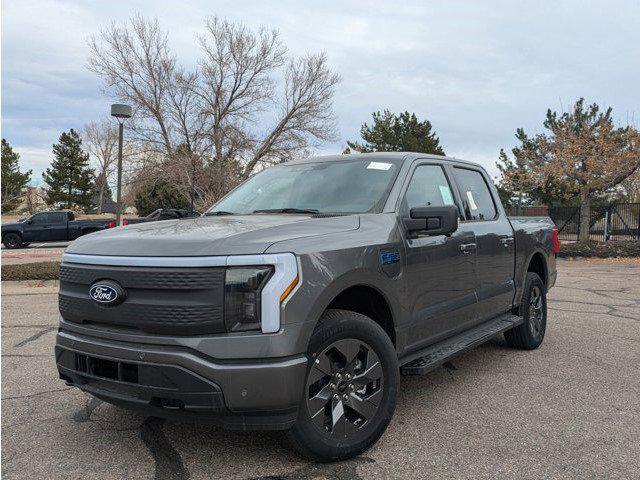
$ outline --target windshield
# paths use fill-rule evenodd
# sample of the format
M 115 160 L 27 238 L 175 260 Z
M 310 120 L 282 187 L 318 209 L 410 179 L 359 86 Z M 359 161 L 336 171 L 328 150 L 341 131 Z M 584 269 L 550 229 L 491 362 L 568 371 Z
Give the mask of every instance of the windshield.
M 398 166 L 392 162 L 355 160 L 344 159 L 344 161 L 281 165 L 269 168 L 253 176 L 212 207 L 206 214 L 244 214 L 270 210 L 275 211 L 279 210 L 285 213 L 324 213 L 360 213 L 380 211 L 397 173 Z

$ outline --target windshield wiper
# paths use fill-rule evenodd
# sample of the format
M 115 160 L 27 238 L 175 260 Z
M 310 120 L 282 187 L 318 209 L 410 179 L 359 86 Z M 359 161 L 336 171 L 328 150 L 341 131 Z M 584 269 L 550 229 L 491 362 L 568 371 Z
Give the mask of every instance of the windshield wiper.
M 212 216 L 231 215 L 235 215 L 235 213 L 226 211 L 214 211 L 212 212 L 207 212 L 206 211 L 205 216 Z
M 253 213 L 281 213 L 302 214 L 317 214 L 320 212 L 316 209 L 309 209 L 287 208 L 280 208 L 278 209 L 264 209 L 254 210 Z

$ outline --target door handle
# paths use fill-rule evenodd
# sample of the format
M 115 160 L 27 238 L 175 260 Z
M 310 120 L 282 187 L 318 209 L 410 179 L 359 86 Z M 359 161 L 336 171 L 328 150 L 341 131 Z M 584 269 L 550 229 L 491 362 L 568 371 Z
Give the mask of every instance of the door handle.
M 461 244 L 459 247 L 459 248 L 462 253 L 466 255 L 471 253 L 476 247 L 476 244 L 474 243 L 471 243 L 467 244 Z
M 512 245 L 514 241 L 514 238 L 512 237 L 506 237 L 508 238 L 503 238 L 500 240 L 501 244 L 505 247 L 508 247 Z

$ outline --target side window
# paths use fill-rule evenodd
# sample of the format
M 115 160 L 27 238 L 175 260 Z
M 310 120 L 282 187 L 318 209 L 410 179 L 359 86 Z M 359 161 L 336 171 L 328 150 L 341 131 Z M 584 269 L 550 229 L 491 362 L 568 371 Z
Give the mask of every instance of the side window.
M 435 165 L 419 165 L 414 171 L 408 187 L 406 191 L 404 201 L 407 210 L 416 207 L 455 205 L 451 189 L 447 179 L 441 166 Z
M 31 218 L 33 224 L 44 224 L 48 223 L 48 214 L 46 213 L 40 213 L 35 215 Z
M 66 212 L 57 212 L 53 213 L 49 213 L 49 222 L 52 223 L 61 223 L 66 222 L 68 217 Z
M 471 220 L 489 220 L 495 218 L 497 213 L 495 205 L 488 186 L 483 176 L 479 171 L 456 167 L 454 170 L 456 181 L 459 185 L 467 216 Z

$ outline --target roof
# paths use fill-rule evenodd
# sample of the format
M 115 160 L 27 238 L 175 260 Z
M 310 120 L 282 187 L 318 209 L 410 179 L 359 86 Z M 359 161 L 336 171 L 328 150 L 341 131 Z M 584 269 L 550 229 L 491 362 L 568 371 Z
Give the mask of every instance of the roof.
M 424 153 L 410 152 L 373 152 L 369 153 L 356 153 L 335 155 L 315 156 L 290 161 L 285 163 L 292 164 L 314 163 L 323 162 L 334 162 L 347 160 L 382 160 L 395 163 L 402 163 L 406 161 L 412 161 L 419 158 L 423 159 L 426 158 L 428 159 L 443 160 L 456 163 L 481 167 L 478 163 L 471 162 L 452 157 Z
M 117 202 L 113 201 L 108 195 L 104 195 L 102 204 L 102 208 L 100 209 L 102 213 L 117 213 L 118 207 Z M 92 198 L 91 205 L 91 209 L 96 211 L 98 210 L 99 196 L 96 192 Z

